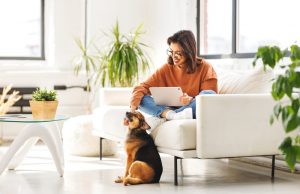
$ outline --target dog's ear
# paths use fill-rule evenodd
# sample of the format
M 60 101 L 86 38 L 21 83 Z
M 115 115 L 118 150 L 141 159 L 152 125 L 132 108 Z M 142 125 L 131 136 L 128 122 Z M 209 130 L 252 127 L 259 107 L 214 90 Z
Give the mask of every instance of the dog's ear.
M 142 124 L 141 129 L 142 129 L 146 130 L 152 128 L 146 123 L 145 119 Z

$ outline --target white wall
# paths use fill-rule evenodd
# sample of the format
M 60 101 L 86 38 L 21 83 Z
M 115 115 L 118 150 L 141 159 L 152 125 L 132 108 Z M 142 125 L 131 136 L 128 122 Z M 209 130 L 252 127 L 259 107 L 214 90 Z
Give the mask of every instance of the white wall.
M 144 31 L 146 32 L 143 36 L 143 42 L 150 46 L 148 53 L 152 60 L 155 67 L 158 67 L 165 63 L 167 58 L 166 53 L 168 46 L 166 42 L 167 38 L 176 32 L 183 29 L 188 29 L 196 32 L 196 0 L 121 0 L 123 1 L 117 0 L 88 0 L 88 38 L 90 39 L 98 35 L 102 35 L 101 31 L 108 32 L 110 31 L 117 20 L 119 21 L 120 31 L 124 33 L 128 32 L 143 22 L 144 26 Z M 104 36 L 100 36 L 100 44 L 108 41 Z
M 46 20 L 45 24 L 46 38 L 45 42 L 46 46 L 46 61 L 21 61 L 17 60 L 13 61 L 0 61 L 0 86 L 11 83 L 15 86 L 43 86 L 52 86 L 55 84 L 67 84 L 72 85 L 85 84 L 85 80 L 84 76 L 78 77 L 74 76 L 72 61 L 80 52 L 74 40 L 76 38 L 84 39 L 85 13 L 85 0 L 50 0 L 46 2 Z M 146 33 L 143 37 L 143 42 L 147 43 L 150 47 L 149 52 L 150 56 L 156 67 L 162 65 L 166 60 L 166 51 L 167 47 L 166 40 L 169 36 L 181 29 L 190 29 L 196 32 L 196 0 L 154 0 L 150 1 L 146 0 L 87 0 L 88 4 L 88 37 L 90 38 L 100 30 L 108 32 L 115 23 L 118 18 L 122 32 L 127 32 L 135 27 L 140 23 L 144 23 L 144 29 Z
M 46 14 L 45 30 L 46 30 L 45 42 L 46 46 L 46 61 L 0 61 L 0 86 L 11 84 L 15 86 L 29 86 L 50 87 L 61 84 L 70 85 L 85 85 L 85 75 L 77 77 L 73 75 L 73 69 L 72 60 L 79 54 L 79 50 L 74 41 L 74 38 L 84 38 L 85 12 L 85 0 L 50 0 L 45 2 L 46 6 L 45 10 Z M 135 27 L 140 23 L 144 23 L 144 29 L 146 33 L 143 38 L 143 42 L 147 43 L 151 48 L 148 52 L 156 68 L 166 62 L 166 50 L 167 48 L 166 39 L 175 32 L 182 29 L 189 29 L 196 32 L 196 0 L 95 0 L 88 0 L 88 37 L 91 38 L 98 30 L 109 31 L 115 23 L 116 19 L 118 18 L 122 32 L 127 32 Z M 86 114 L 86 94 L 80 90 L 76 90 L 59 91 L 59 97 L 61 102 L 59 108 L 59 113 L 71 115 Z M 11 129 L 3 132 L 5 136 L 12 136 L 16 133 Z M 101 39 L 103 44 L 105 39 Z

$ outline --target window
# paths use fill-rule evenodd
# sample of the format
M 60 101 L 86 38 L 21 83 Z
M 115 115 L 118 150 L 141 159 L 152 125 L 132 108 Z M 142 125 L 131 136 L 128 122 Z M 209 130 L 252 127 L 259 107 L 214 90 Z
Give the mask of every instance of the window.
M 232 0 L 209 0 L 207 1 L 201 1 L 200 12 L 200 23 L 202 24 L 200 28 L 200 48 L 201 54 L 230 54 L 232 49 L 231 48 L 232 36 L 231 38 L 232 28 L 231 18 L 232 8 L 231 4 Z
M 45 58 L 44 55 L 44 0 L 0 0 L 0 23 L 1 27 L 0 34 L 0 59 L 4 59 L 8 60 L 29 59 L 43 60 Z
M 237 57 L 253 57 L 259 46 L 266 45 L 276 45 L 282 48 L 284 48 L 294 43 L 299 43 L 300 39 L 300 27 L 298 24 L 298 9 L 300 6 L 300 1 L 296 0 L 198 0 L 198 46 L 199 54 L 208 58 Z

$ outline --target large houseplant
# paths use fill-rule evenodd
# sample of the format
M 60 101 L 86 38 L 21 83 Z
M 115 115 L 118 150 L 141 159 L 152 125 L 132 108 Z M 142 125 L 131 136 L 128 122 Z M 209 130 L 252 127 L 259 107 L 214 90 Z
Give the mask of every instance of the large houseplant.
M 55 90 L 41 89 L 37 89 L 33 94 L 32 99 L 33 100 L 29 101 L 32 112 L 32 115 L 34 119 L 53 119 L 55 116 L 58 104 L 56 91 Z
M 278 102 L 274 108 L 273 113 L 269 122 L 273 123 L 274 118 L 281 120 L 284 129 L 287 134 L 287 136 L 278 148 L 284 153 L 286 162 L 293 172 L 297 161 L 300 161 L 300 139 L 299 130 L 296 136 L 290 134 L 292 132 L 299 129 L 300 125 L 300 99 L 299 95 L 300 89 L 300 47 L 296 45 L 292 45 L 289 49 L 282 50 L 276 46 L 264 46 L 259 48 L 256 54 L 256 57 L 252 65 L 256 65 L 257 61 L 261 58 L 264 67 L 270 66 L 273 70 L 276 67 L 278 67 L 285 72 L 277 76 L 274 81 L 272 87 L 272 95 L 274 100 Z M 280 103 L 283 97 L 288 97 L 288 103 L 286 104 Z M 289 52 L 289 62 L 285 63 L 283 59 Z
M 110 34 L 107 34 L 111 41 L 108 45 L 103 47 L 96 44 L 96 40 L 90 41 L 85 47 L 81 40 L 77 40 L 77 44 L 81 50 L 81 54 L 78 59 L 74 61 L 75 69 L 75 73 L 78 74 L 83 69 L 87 75 L 88 85 L 90 87 L 92 81 L 95 84 L 101 83 L 102 86 L 108 86 L 117 87 L 115 86 L 125 87 L 132 86 L 138 82 L 139 75 L 145 73 L 149 66 L 149 59 L 144 49 L 147 45 L 143 44 L 140 40 L 142 33 L 142 25 L 139 25 L 132 33 L 126 34 L 121 34 L 119 30 L 119 25 L 117 21 Z
M 117 21 L 110 33 L 105 34 L 109 39 L 109 43 L 103 45 L 102 41 L 100 46 L 99 44 L 98 38 L 94 38 L 85 44 L 80 40 L 75 40 L 80 50 L 81 54 L 74 61 L 76 75 L 83 71 L 86 75 L 87 79 L 88 92 L 90 90 L 92 95 L 89 95 L 88 106 L 89 112 L 91 112 L 91 102 L 93 101 L 94 95 L 98 85 L 114 87 L 121 87 L 132 86 L 137 83 L 141 74 L 145 73 L 149 66 L 149 59 L 144 49 L 147 45 L 143 44 L 140 40 L 143 34 L 142 29 L 142 25 L 138 25 L 132 33 L 126 34 L 121 34 L 119 28 L 119 24 Z M 106 142 L 105 146 L 111 147 L 113 144 L 110 140 L 106 140 L 102 143 Z M 85 138 L 89 138 L 93 139 L 94 137 L 85 136 Z

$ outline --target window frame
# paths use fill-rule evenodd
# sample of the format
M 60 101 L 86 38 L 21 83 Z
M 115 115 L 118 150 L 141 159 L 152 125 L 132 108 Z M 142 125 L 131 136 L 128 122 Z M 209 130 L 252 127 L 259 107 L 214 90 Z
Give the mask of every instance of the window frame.
M 0 60 L 43 60 L 43 62 L 46 58 L 45 57 L 45 0 L 40 0 L 41 2 L 41 20 L 40 24 L 41 34 L 41 38 L 40 42 L 41 46 L 41 52 L 39 57 L 33 57 L 15 56 L 1 56 L 0 54 Z
M 196 19 L 197 25 L 197 45 L 198 55 L 207 59 L 214 59 L 233 58 L 253 58 L 255 57 L 255 53 L 237 53 L 237 18 L 237 12 L 238 14 L 237 6 L 238 0 L 232 0 L 232 47 L 231 54 L 211 54 L 201 55 L 200 50 L 200 0 L 197 0 L 197 15 Z

